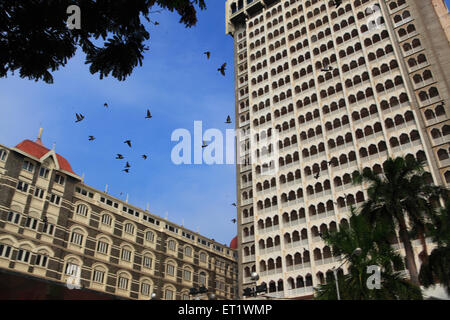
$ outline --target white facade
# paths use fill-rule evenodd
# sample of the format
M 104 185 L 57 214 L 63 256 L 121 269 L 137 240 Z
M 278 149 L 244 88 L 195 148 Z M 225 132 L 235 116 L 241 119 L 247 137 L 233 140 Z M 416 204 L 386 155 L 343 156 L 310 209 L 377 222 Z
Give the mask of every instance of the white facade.
M 276 297 L 299 297 L 313 294 L 313 288 L 324 281 L 331 268 L 340 264 L 319 236 L 320 232 L 336 228 L 343 219 L 347 219 L 350 205 L 359 206 L 367 197 L 365 189 L 351 184 L 352 172 L 368 167 L 379 170 L 388 156 L 410 155 L 427 161 L 426 169 L 431 172 L 435 183 L 446 184 L 450 179 L 448 151 L 450 141 L 448 99 L 448 81 L 438 64 L 442 62 L 429 50 L 420 18 L 421 10 L 414 1 L 345 0 L 337 10 L 332 1 L 227 0 L 226 5 L 226 30 L 235 40 L 236 121 L 239 132 L 238 158 L 242 164 L 237 165 L 240 289 L 251 284 L 250 273 L 256 271 L 269 287 L 269 295 Z M 422 247 L 416 239 L 417 266 Z M 266 171 L 263 167 L 272 161 L 274 169 Z

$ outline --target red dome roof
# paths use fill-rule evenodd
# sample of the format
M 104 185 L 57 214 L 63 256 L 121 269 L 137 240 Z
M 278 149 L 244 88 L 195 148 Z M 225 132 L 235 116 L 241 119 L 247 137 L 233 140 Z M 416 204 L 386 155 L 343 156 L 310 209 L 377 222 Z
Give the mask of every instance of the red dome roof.
M 42 143 L 40 139 L 38 139 L 34 142 L 30 140 L 25 140 L 18 144 L 16 148 L 36 158 L 40 159 L 48 153 L 50 152 L 50 149 L 47 149 Z M 65 158 L 58 154 L 56 154 L 60 170 L 63 170 L 72 174 L 77 175 L 73 171 L 70 164 Z
M 238 247 L 238 237 L 236 237 L 238 236 L 234 237 L 230 243 L 230 248 L 233 249 L 237 249 Z

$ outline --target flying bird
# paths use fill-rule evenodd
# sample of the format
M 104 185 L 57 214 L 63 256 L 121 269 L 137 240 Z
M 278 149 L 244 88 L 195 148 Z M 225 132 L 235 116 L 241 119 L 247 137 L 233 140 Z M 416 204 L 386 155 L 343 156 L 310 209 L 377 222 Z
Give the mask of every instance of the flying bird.
M 204 140 L 203 139 L 203 143 L 202 148 L 206 148 L 208 146 Z
M 226 65 L 228 64 L 224 63 L 221 67 L 217 69 L 224 77 L 225 75 Z
M 325 67 L 320 70 L 323 72 L 328 72 L 333 70 L 333 67 L 331 66 L 323 66 Z
M 123 170 L 121 170 L 127 173 L 129 173 L 129 169 L 128 168 Z
M 76 113 L 76 116 L 77 120 L 75 122 L 77 123 L 82 121 L 85 117 L 81 114 Z
M 228 114 L 228 116 L 225 123 L 227 124 L 231 124 L 232 122 L 231 123 L 231 118 Z
M 104 103 L 104 107 L 108 108 L 108 104 L 106 103 Z
M 149 109 L 147 109 L 147 112 L 146 119 L 151 119 L 152 117 L 151 113 Z
M 148 156 L 144 154 L 143 156 L 142 154 L 142 158 L 146 160 L 148 157 Z
M 93 136 L 89 136 L 89 141 L 94 141 L 96 138 Z
M 237 206 L 236 203 L 232 203 L 231 205 L 236 207 Z
M 314 178 L 317 179 L 320 177 L 320 172 L 318 172 L 315 176 L 314 174 Z
M 127 144 L 129 144 L 127 145 L 131 148 L 132 147 L 131 142 L 131 140 L 127 140 L 123 142 Z
M 116 159 L 124 159 L 123 155 L 119 154 L 118 153 Z
M 234 223 L 236 223 L 237 220 L 235 219 L 230 220 Z
M 126 162 L 125 168 L 130 168 L 131 167 L 129 163 L 130 162 Z
M 342 4 L 342 0 L 336 0 L 334 1 L 335 5 L 335 8 L 337 8 Z
M 207 56 L 207 59 L 210 59 L 210 55 L 211 55 L 210 51 L 207 51 L 203 53 Z

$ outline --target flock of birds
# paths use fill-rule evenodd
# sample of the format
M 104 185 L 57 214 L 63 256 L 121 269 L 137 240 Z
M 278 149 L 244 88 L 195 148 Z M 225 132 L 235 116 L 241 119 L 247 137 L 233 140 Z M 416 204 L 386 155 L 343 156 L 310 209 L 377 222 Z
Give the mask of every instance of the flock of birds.
M 80 113 L 76 113 L 76 118 L 75 123 L 79 123 L 85 119 L 84 115 Z M 223 63 L 220 68 L 217 69 L 224 77 L 227 63 Z M 122 171 L 126 173 L 130 173 L 131 164 L 127 161 L 123 170 Z M 151 113 L 149 109 L 147 109 L 145 119 L 151 119 L 152 117 Z M 228 115 L 225 122 L 227 124 L 231 124 L 232 122 L 230 115 Z M 132 140 L 125 140 L 124 143 L 128 145 L 132 149 Z M 125 158 L 122 154 L 117 154 L 115 159 L 122 160 Z M 204 53 L 209 61 L 211 55 L 211 51 L 204 52 Z M 88 136 L 88 141 L 92 141 L 96 140 L 96 137 L 92 135 Z M 206 148 L 208 145 L 203 139 L 202 148 Z M 148 160 L 148 155 L 144 154 L 141 156 L 144 160 Z M 104 107 L 107 108 L 109 107 L 108 103 L 104 103 Z M 155 21 L 154 25 L 159 25 L 159 23 Z
M 85 119 L 85 116 L 82 114 L 76 113 L 76 119 L 75 123 L 79 123 Z M 130 172 L 131 164 L 127 161 L 123 170 L 121 171 L 128 173 Z M 151 113 L 149 109 L 147 109 L 145 119 L 151 119 L 152 117 Z M 121 154 L 117 154 L 116 158 L 114 159 L 122 160 L 126 158 Z M 125 140 L 124 143 L 128 145 L 131 149 L 132 147 L 132 141 L 130 140 Z M 95 136 L 90 135 L 88 138 L 89 141 L 93 141 L 97 139 Z M 144 153 L 141 157 L 145 160 L 147 160 L 149 155 L 145 154 Z M 107 108 L 109 107 L 108 103 L 104 103 L 104 107 Z

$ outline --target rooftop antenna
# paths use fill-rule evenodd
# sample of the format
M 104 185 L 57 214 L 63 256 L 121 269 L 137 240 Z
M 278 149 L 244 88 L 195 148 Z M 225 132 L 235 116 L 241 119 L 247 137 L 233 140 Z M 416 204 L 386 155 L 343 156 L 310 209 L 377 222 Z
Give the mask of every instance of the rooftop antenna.
M 146 207 L 146 211 L 149 212 L 149 203 L 147 203 Z
M 107 185 L 106 183 L 105 190 L 105 191 L 103 192 L 108 193 L 108 183 Z
M 184 219 L 182 219 L 182 227 L 184 227 Z
M 84 184 L 85 174 L 85 173 L 82 174 L 82 179 L 81 179 Z
M 126 203 L 128 203 L 129 195 L 127 193 L 126 197 L 126 201 L 125 199 Z
M 168 220 L 168 211 L 166 211 L 165 214 L 165 219 Z

